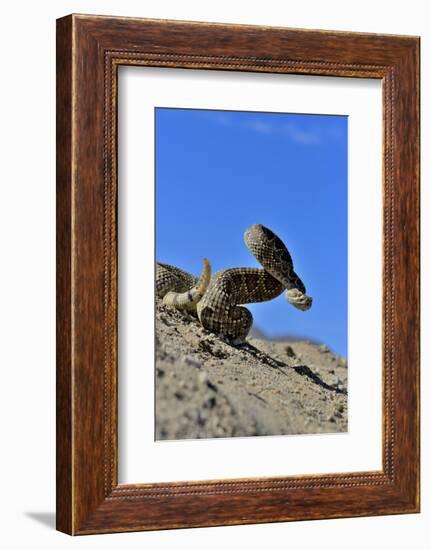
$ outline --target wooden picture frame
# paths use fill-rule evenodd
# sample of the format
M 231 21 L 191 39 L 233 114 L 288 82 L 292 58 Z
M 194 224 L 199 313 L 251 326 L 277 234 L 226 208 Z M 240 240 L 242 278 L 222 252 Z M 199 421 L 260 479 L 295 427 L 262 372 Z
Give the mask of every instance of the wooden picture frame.
M 82 534 L 406 513 L 419 512 L 419 38 L 415 37 L 109 17 L 71 15 L 57 20 L 57 529 L 69 534 Z M 382 79 L 383 87 L 383 151 L 384 243 L 383 260 L 383 469 L 379 471 L 199 482 L 118 485 L 117 471 L 117 253 L 116 242 L 117 67 L 124 64 L 158 67 L 172 67 Z

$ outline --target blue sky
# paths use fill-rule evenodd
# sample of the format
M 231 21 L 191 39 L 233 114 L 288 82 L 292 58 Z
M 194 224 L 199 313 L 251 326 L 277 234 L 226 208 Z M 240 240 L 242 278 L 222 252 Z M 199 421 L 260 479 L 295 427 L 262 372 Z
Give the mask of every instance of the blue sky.
M 251 224 L 260 223 L 272 229 L 286 244 L 293 258 L 295 268 L 313 299 L 313 306 L 308 312 L 301 312 L 288 304 L 283 295 L 270 302 L 249 305 L 256 326 L 270 337 L 286 335 L 323 342 L 336 352 L 347 357 L 347 117 L 343 116 L 156 108 L 156 256 L 159 261 L 167 262 L 197 274 L 202 270 L 202 257 L 208 257 L 214 271 L 231 267 L 258 267 L 257 262 L 244 244 L 243 233 Z

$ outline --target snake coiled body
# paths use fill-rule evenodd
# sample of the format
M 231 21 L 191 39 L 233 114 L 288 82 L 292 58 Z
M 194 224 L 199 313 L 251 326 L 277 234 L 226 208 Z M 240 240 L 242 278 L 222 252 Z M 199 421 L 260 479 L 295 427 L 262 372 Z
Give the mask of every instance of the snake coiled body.
M 307 296 L 305 286 L 294 270 L 292 259 L 285 245 L 272 231 L 260 224 L 255 224 L 248 229 L 244 235 L 246 245 L 262 266 L 262 268 L 233 268 L 220 271 L 210 277 L 210 267 L 208 261 L 204 259 L 204 271 L 199 279 L 173 266 L 158 263 L 156 271 L 156 293 L 167 305 L 191 311 L 195 311 L 202 326 L 208 330 L 233 340 L 245 340 L 253 321 L 252 313 L 242 305 L 272 300 L 286 290 L 286 299 L 298 309 L 305 310 L 310 309 L 312 302 L 311 297 Z

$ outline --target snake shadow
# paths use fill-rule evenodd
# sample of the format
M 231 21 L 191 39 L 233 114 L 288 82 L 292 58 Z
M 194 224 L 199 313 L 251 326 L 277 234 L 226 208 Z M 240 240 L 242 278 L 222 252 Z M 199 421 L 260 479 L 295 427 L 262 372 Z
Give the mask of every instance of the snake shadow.
M 330 385 L 325 382 L 314 372 L 306 365 L 291 366 L 271 356 L 247 342 L 239 345 L 229 344 L 233 347 L 241 350 L 249 354 L 270 367 L 278 369 L 285 375 L 287 374 L 282 369 L 288 369 L 293 370 L 299 375 L 307 377 L 314 383 L 325 389 L 338 394 L 347 395 L 347 389 L 341 389 L 336 386 Z

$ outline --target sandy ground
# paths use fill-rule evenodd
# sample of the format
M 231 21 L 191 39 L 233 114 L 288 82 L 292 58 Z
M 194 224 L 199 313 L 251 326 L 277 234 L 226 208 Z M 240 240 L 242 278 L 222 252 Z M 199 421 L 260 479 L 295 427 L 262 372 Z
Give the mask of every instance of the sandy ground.
M 324 346 L 304 341 L 275 342 L 251 337 L 243 347 L 235 347 L 203 329 L 197 320 L 191 315 L 168 308 L 158 303 L 156 307 L 156 439 L 174 439 L 343 432 L 347 431 L 347 362 Z

